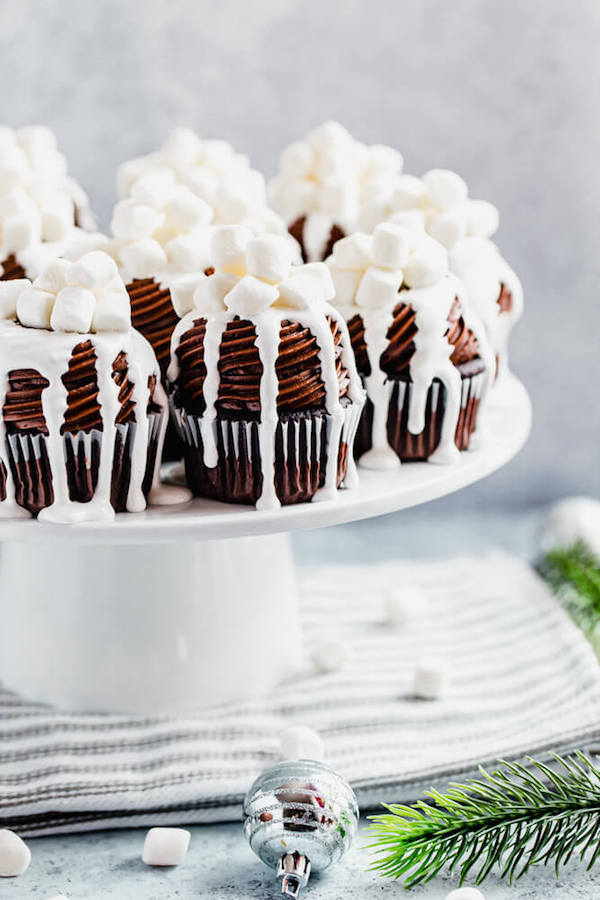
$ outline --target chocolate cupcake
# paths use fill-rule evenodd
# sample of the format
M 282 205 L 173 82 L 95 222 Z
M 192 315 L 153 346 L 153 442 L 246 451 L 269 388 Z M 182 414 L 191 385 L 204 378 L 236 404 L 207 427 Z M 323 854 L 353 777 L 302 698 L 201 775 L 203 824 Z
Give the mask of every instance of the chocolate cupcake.
M 174 335 L 168 379 L 171 407 L 184 444 L 184 458 L 189 485 L 195 494 L 232 502 L 254 504 L 261 509 L 311 500 L 334 498 L 339 486 L 352 484 L 355 475 L 351 449 L 364 400 L 345 323 L 328 301 L 334 291 L 326 265 L 293 266 L 289 241 L 279 236 L 254 237 L 243 227 L 216 228 L 211 241 L 210 256 L 215 272 L 201 281 L 194 294 L 194 309 L 181 320 Z
M 357 230 L 362 210 L 377 205 L 381 196 L 387 196 L 395 179 L 402 169 L 402 156 L 392 148 L 380 145 L 367 146 L 355 140 L 342 126 L 335 122 L 326 122 L 302 140 L 289 145 L 281 155 L 279 175 L 270 182 L 269 192 L 272 205 L 284 218 L 292 235 L 301 245 L 304 262 L 323 260 L 329 256 L 336 241 Z
M 61 255 L 63 248 L 78 230 L 77 226 L 93 227 L 93 218 L 85 192 L 67 173 L 66 159 L 58 150 L 55 137 L 49 129 L 39 126 L 15 130 L 8 128 L 0 129 L 0 181 L 2 193 L 0 197 L 0 280 L 10 280 L 18 278 L 35 278 L 49 260 Z
M 419 224 L 448 250 L 450 270 L 460 277 L 467 290 L 471 305 L 482 321 L 497 362 L 497 374 L 508 369 L 507 346 L 510 331 L 523 312 L 523 294 L 520 281 L 490 239 L 498 228 L 499 218 L 497 209 L 490 202 L 469 198 L 467 184 L 459 175 L 449 170 L 433 169 L 420 178 L 408 175 L 400 175 L 380 202 L 363 211 L 361 217 L 361 229 L 371 231 L 377 223 L 386 220 L 402 226 Z
M 167 414 L 166 398 L 160 383 L 160 372 L 150 345 L 131 326 L 129 299 L 113 259 L 98 250 L 86 255 L 76 264 L 59 258 L 48 264 L 33 284 L 26 279 L 0 284 L 0 340 L 3 364 L 2 415 L 0 422 L 0 517 L 28 514 L 53 522 L 97 521 L 112 518 L 117 511 L 141 511 L 157 478 Z
M 481 322 L 472 311 L 460 280 L 448 272 L 448 258 L 444 247 L 422 231 L 384 223 L 369 236 L 360 232 L 337 243 L 329 263 L 336 290 L 335 302 L 347 320 L 359 372 L 367 389 L 367 402 L 357 434 L 355 454 L 366 468 L 392 468 L 401 461 L 420 460 L 448 463 L 469 446 L 495 362 Z

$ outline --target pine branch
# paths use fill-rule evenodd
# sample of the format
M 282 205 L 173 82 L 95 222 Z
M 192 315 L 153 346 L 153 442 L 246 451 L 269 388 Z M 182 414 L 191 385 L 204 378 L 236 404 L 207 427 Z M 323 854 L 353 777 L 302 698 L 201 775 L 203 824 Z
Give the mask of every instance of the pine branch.
M 592 867 L 600 854 L 600 771 L 578 750 L 572 758 L 553 757 L 558 766 L 556 771 L 541 762 L 529 759 L 531 770 L 520 764 L 500 761 L 501 768 L 491 773 L 480 767 L 481 779 L 462 784 L 452 783 L 444 794 L 432 789 L 425 794 L 431 802 L 420 801 L 413 805 L 386 805 L 387 813 L 373 816 L 370 831 L 374 841 L 368 847 L 378 856 L 370 868 L 384 876 L 403 879 L 405 888 L 430 881 L 446 866 L 459 874 L 461 885 L 471 872 L 477 885 L 482 882 L 493 867 L 498 866 L 502 877 L 512 881 L 526 873 L 532 865 L 553 863 L 556 873 L 575 853 Z
M 539 571 L 591 643 L 597 655 L 600 656 L 600 568 L 597 558 L 582 544 L 576 544 L 573 548 L 553 550 L 546 555 L 539 565 Z

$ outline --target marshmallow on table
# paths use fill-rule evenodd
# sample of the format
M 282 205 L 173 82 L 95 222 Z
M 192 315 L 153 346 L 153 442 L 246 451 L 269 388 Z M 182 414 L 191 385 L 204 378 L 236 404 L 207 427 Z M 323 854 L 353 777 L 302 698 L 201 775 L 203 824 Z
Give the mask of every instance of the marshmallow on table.
M 484 894 L 476 888 L 470 887 L 463 887 L 452 891 L 446 896 L 446 900 L 485 900 Z
M 600 561 L 600 501 L 594 497 L 576 496 L 567 498 L 554 505 L 546 515 L 542 528 L 540 538 L 541 549 L 544 553 L 557 549 L 569 549 L 578 543 L 582 544 Z
M 142 856 L 142 861 L 148 866 L 176 866 L 183 862 L 189 847 L 191 834 L 187 829 L 168 827 L 156 827 L 150 829 L 146 834 Z
M 337 638 L 322 640 L 312 651 L 311 656 L 315 669 L 319 672 L 324 674 L 338 671 L 344 667 L 350 659 L 352 654 L 350 645 L 346 642 Z
M 448 666 L 444 660 L 434 657 L 422 657 L 415 666 L 413 692 L 417 698 L 430 700 L 439 699 L 446 691 L 449 679 L 449 673 Z
M 399 629 L 414 621 L 427 610 L 429 603 L 427 594 L 416 585 L 406 584 L 393 588 L 385 600 L 385 606 L 387 619 L 390 625 Z
M 280 747 L 282 758 L 291 760 L 306 759 L 322 761 L 324 756 L 324 747 L 320 735 L 309 726 L 297 725 L 284 729 L 280 735 Z
M 31 853 L 28 847 L 18 835 L 7 829 L 0 829 L 0 877 L 15 877 L 25 872 L 29 866 L 31 861 Z

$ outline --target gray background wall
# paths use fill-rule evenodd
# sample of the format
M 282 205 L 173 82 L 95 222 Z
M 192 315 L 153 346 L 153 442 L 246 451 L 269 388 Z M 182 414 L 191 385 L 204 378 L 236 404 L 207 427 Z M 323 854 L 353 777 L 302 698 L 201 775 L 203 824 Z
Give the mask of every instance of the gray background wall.
M 76 176 L 86 185 L 105 226 L 114 198 L 114 170 L 120 161 L 156 146 L 172 126 L 187 123 L 206 136 L 227 138 L 270 175 L 282 146 L 328 117 L 338 118 L 361 140 L 394 144 L 404 152 L 406 170 L 419 173 L 434 165 L 458 169 L 470 183 L 472 195 L 493 199 L 501 208 L 502 224 L 498 240 L 525 283 L 527 311 L 513 341 L 513 366 L 529 387 L 534 401 L 535 427 L 528 447 L 508 469 L 451 501 L 458 504 L 533 504 L 575 491 L 600 493 L 600 417 L 598 397 L 600 336 L 600 111 L 600 3 L 596 0 L 502 0 L 217 0 L 95 0 L 3 0 L 0 33 L 0 122 L 14 125 L 45 122 L 55 129 Z

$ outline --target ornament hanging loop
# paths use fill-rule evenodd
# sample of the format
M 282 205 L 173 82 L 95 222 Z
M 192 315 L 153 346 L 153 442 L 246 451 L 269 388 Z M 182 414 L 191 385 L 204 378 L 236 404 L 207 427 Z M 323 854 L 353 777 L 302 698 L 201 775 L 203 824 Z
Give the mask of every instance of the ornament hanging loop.
M 279 861 L 277 871 L 277 876 L 281 881 L 281 891 L 283 895 L 293 898 L 297 898 L 301 890 L 308 882 L 311 871 L 311 864 L 306 856 L 297 852 L 283 854 Z

